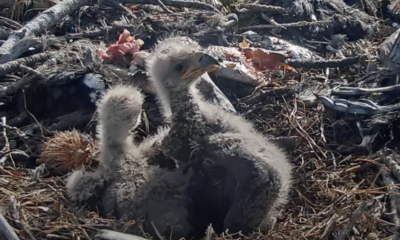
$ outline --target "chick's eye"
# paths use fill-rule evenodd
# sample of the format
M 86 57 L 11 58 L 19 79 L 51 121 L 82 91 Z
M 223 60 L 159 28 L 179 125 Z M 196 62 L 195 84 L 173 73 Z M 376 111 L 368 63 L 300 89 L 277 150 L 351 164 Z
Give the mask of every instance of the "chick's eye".
M 183 70 L 184 67 L 183 64 L 178 64 L 175 66 L 175 70 L 179 72 Z

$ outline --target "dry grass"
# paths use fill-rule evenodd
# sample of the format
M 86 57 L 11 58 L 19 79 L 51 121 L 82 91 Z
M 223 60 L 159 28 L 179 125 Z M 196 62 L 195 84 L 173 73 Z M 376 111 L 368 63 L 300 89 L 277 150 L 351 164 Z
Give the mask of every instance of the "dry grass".
M 334 144 L 334 139 L 330 139 L 330 134 L 326 126 L 333 121 L 322 108 L 306 108 L 300 101 L 292 101 L 287 103 L 285 108 L 281 112 L 277 112 L 277 118 L 260 120 L 255 123 L 260 128 L 266 129 L 265 125 L 271 130 L 270 134 L 275 135 L 300 136 L 296 149 L 291 153 L 292 163 L 296 164 L 293 188 L 291 192 L 290 202 L 282 210 L 278 221 L 273 230 L 267 235 L 255 232 L 249 239 L 328 239 L 331 234 L 336 238 L 349 223 L 356 210 L 365 201 L 367 205 L 357 222 L 352 225 L 349 235 L 356 239 L 364 239 L 375 234 L 381 239 L 393 235 L 393 224 L 380 219 L 381 214 L 386 210 L 385 197 L 388 187 L 378 187 L 377 182 L 379 174 L 375 167 L 381 167 L 379 163 L 373 160 L 374 156 L 366 156 L 360 157 L 350 155 L 342 156 L 329 148 L 326 143 Z M 347 135 L 348 143 L 336 143 L 339 145 L 344 144 L 357 145 L 359 138 L 355 137 L 346 129 L 341 130 Z
M 296 165 L 293 188 L 290 195 L 290 202 L 283 207 L 275 227 L 267 234 L 255 231 L 251 236 L 243 237 L 239 233 L 233 234 L 226 233 L 215 237 L 215 239 L 236 239 L 240 237 L 251 239 L 328 239 L 332 233 L 336 238 L 350 222 L 358 207 L 365 201 L 366 206 L 359 218 L 350 229 L 349 235 L 357 239 L 364 239 L 376 235 L 380 240 L 392 236 L 394 225 L 379 218 L 386 209 L 387 187 L 380 187 L 377 183 L 380 177 L 380 163 L 374 160 L 378 155 L 358 157 L 350 155 L 344 157 L 328 148 L 325 142 L 335 142 L 326 126 L 322 132 L 321 127 L 330 125 L 333 120 L 321 107 L 306 108 L 300 101 L 283 101 L 282 111 L 276 112 L 275 118 L 262 116 L 254 112 L 256 126 L 261 129 L 269 128 L 269 134 L 284 136 L 300 136 L 297 146 L 291 153 L 291 162 Z M 31 239 L 30 234 L 37 239 L 89 239 L 96 231 L 94 226 L 103 225 L 110 226 L 112 221 L 99 218 L 97 214 L 83 209 L 78 210 L 66 199 L 64 182 L 58 177 L 46 177 L 42 172 L 42 177 L 37 177 L 27 169 L 16 169 L 6 166 L 0 179 L 0 199 L 3 212 L 21 239 Z M 77 131 L 59 133 L 46 143 L 48 159 L 59 159 L 50 165 L 72 170 L 78 163 L 61 164 L 62 154 L 69 155 L 64 160 L 70 161 L 71 151 L 78 146 L 83 150 L 91 149 L 89 154 L 83 154 L 79 164 L 86 163 L 89 156 L 95 152 L 96 147 L 87 143 Z M 358 138 L 352 136 L 346 128 L 338 132 L 348 133 L 348 144 L 357 144 Z
M 0 199 L 1 211 L 9 222 L 13 227 L 17 235 L 22 239 L 91 239 L 88 237 L 92 235 L 97 231 L 92 225 L 108 225 L 109 220 L 99 218 L 97 214 L 85 211 L 81 212 L 70 209 L 72 205 L 65 197 L 65 184 L 61 178 L 57 177 L 43 177 L 37 178 L 35 174 L 30 173 L 26 170 L 17 170 L 9 174 L 3 173 L 0 179 Z

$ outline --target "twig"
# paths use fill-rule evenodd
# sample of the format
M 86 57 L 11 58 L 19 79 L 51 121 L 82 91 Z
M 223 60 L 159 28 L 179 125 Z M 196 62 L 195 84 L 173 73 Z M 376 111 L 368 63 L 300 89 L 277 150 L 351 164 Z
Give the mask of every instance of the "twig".
M 21 66 L 21 65 L 30 66 L 39 62 L 42 62 L 47 60 L 51 58 L 62 59 L 65 53 L 63 52 L 44 52 L 46 53 L 41 53 L 37 54 L 24 58 L 19 59 L 2 64 L 0 64 L 0 77 L 1 77 L 7 74 L 13 73 L 18 70 Z
M 14 174 L 11 172 L 5 169 L 0 165 L 0 173 L 3 175 L 13 176 Z
M 334 229 L 335 229 L 337 224 L 336 221 L 338 219 L 338 215 L 336 214 L 334 214 L 329 220 L 326 224 L 325 229 L 323 233 L 320 238 L 321 240 L 325 240 L 329 239 L 330 236 Z
M 336 240 L 342 240 L 346 239 L 346 237 L 362 214 L 364 213 L 367 206 L 367 202 L 365 201 L 361 203 L 355 212 L 346 226 L 345 229 L 343 229 Z
M 74 225 L 82 232 L 84 237 L 88 240 L 90 240 L 91 239 L 85 229 L 83 228 L 82 227 L 79 223 L 75 216 L 71 213 L 67 213 L 67 215 Z
M 22 26 L 22 25 L 15 21 L 5 17 L 0 16 L 0 19 L 8 23 L 10 27 L 11 26 L 15 28 L 21 28 Z
M 16 127 L 14 127 L 1 123 L 0 122 L 0 127 L 5 128 L 10 130 L 14 130 L 18 132 L 17 133 L 21 136 L 25 136 L 25 133 Z
M 355 96 L 371 94 L 375 93 L 392 92 L 398 92 L 400 89 L 400 85 L 398 84 L 399 85 L 387 86 L 389 87 L 371 88 L 347 87 L 345 86 L 337 87 L 332 89 L 332 94 L 338 95 L 351 96 Z
M 103 229 L 96 234 L 95 239 L 112 240 L 117 240 L 115 239 L 122 240 L 148 240 L 144 238 L 139 236 L 127 234 L 109 230 Z
M 28 114 L 29 115 L 33 118 L 40 128 L 41 132 L 42 139 L 43 138 L 45 138 L 44 135 L 43 127 L 39 122 L 35 116 L 27 109 L 27 104 L 26 99 L 25 90 L 22 90 L 23 95 L 23 99 L 24 107 L 25 110 Z M 48 132 L 50 132 L 46 129 L 44 129 Z
M 400 205 L 400 198 L 398 188 L 397 188 L 394 180 L 391 175 L 386 169 L 382 168 L 382 173 L 381 175 L 387 188 L 387 193 L 393 193 L 388 195 L 389 199 L 391 212 L 390 213 L 386 213 L 385 215 L 390 218 L 391 222 L 396 225 L 399 225 L 400 221 L 400 217 L 399 215 L 398 208 Z
M 26 227 L 24 223 L 18 220 L 17 222 L 24 231 L 30 238 L 32 240 L 36 240 L 36 239 L 29 229 Z
M 282 13 L 286 12 L 285 8 L 277 6 L 265 5 L 258 4 L 252 3 L 245 3 L 237 5 L 240 8 L 244 8 L 250 10 L 254 12 L 270 12 L 270 13 L 274 12 L 278 13 Z
M 172 14 L 173 12 L 167 8 L 161 0 L 157 0 L 160 7 L 167 13 Z
M 207 10 L 211 10 L 220 13 L 220 11 L 216 8 L 209 4 L 202 2 L 198 1 L 182 0 L 163 0 L 163 4 L 169 6 L 181 7 L 192 8 L 202 9 Z M 133 4 L 146 4 L 159 5 L 159 1 L 157 0 L 117 0 L 122 4 L 130 3 Z
M 19 240 L 19 239 L 12 227 L 9 224 L 2 214 L 0 212 L 0 236 L 3 235 L 4 235 L 6 239 L 4 240 Z
M 7 136 L 6 128 L 3 128 L 3 136 L 5 139 L 6 144 L 5 147 L 7 151 L 10 151 L 10 146 Z M 6 117 L 2 117 L 2 121 L 1 125 L 4 126 L 6 125 Z
M 268 90 L 261 89 L 255 93 L 248 96 L 242 98 L 237 101 L 240 102 L 248 104 L 255 104 L 262 101 L 267 97 L 274 96 L 279 96 L 291 94 L 295 92 L 295 90 L 290 88 L 284 87 L 274 87 L 271 89 L 266 89 Z
M 262 13 L 260 14 L 263 19 L 267 21 L 271 24 L 278 27 L 285 29 L 287 29 L 287 28 L 278 23 L 274 20 L 268 17 L 266 14 Z
M 351 57 L 335 60 L 314 60 L 316 61 L 310 60 L 298 60 L 290 59 L 286 60 L 286 63 L 292 67 L 297 68 L 335 68 L 347 66 L 359 63 L 360 59 L 363 59 L 367 57 L 363 55 L 360 56 L 352 57 Z
M 116 31 L 119 27 L 120 26 L 114 27 L 115 25 L 114 23 L 113 26 L 104 26 L 100 29 L 92 30 L 82 30 L 81 32 L 77 33 L 70 33 L 65 35 L 66 38 L 69 39 L 79 39 L 86 38 L 93 39 L 97 38 L 101 36 L 105 36 L 109 33 L 113 31 Z M 126 28 L 127 30 L 131 31 L 130 29 Z
M 45 79 L 46 77 L 44 75 L 37 71 L 29 67 L 22 65 L 20 67 L 22 71 L 23 69 L 26 73 L 34 75 L 40 79 Z
M 28 75 L 30 76 L 26 76 L 21 80 L 8 87 L 5 91 L 0 92 L 0 98 L 6 97 L 7 96 L 12 95 L 16 93 L 20 90 L 24 88 L 24 86 L 28 85 L 29 84 L 34 84 L 44 79 L 37 75 Z
M 271 28 L 280 28 L 285 27 L 283 28 L 298 27 L 303 27 L 321 25 L 328 24 L 332 22 L 333 21 L 313 21 L 315 22 L 299 21 L 301 22 L 289 23 L 281 23 L 278 25 L 257 25 L 240 28 L 241 31 L 255 30 Z
M 212 238 L 215 232 L 212 226 L 212 224 L 210 224 L 207 228 L 206 232 L 206 236 L 205 236 L 204 240 L 212 240 Z
M 11 151 L 9 141 L 7 135 L 6 128 L 3 128 L 3 136 L 5 140 L 6 144 L 5 146 L 7 151 Z M 16 168 L 16 166 L 13 158 L 11 154 L 8 155 L 11 160 L 12 163 L 14 168 Z M 6 117 L 2 117 L 3 126 L 4 125 L 6 125 Z
M 153 228 L 156 233 L 156 234 L 160 240 L 163 240 L 164 239 L 156 227 L 153 221 L 151 221 L 151 224 Z
M 0 48 L 0 55 L 10 54 L 11 50 L 16 43 L 29 36 L 38 35 L 42 33 L 47 29 L 49 29 L 55 25 L 60 23 L 64 17 L 73 12 L 77 10 L 81 7 L 87 5 L 92 5 L 94 0 L 65 0 L 60 2 L 52 7 L 44 11 L 39 15 L 31 21 L 27 23 L 24 27 L 17 31 L 11 34 L 7 40 Z
M 8 159 L 6 158 L 10 158 L 12 161 L 14 169 L 16 168 L 14 161 L 15 158 L 18 161 L 25 161 L 29 160 L 29 155 L 23 151 L 16 149 L 15 150 L 11 150 L 4 153 L 5 154 L 0 154 L 0 164 L 2 164 Z

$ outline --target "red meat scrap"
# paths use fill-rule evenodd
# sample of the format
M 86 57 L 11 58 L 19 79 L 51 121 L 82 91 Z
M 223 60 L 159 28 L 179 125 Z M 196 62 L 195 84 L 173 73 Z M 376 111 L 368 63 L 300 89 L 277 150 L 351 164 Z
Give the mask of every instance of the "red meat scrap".
M 124 29 L 123 33 L 119 35 L 119 40 L 115 43 L 110 45 L 107 51 L 105 51 L 102 49 L 98 49 L 97 52 L 100 57 L 108 62 L 113 62 L 122 60 L 122 58 L 126 58 L 130 61 L 132 61 L 134 53 L 139 51 L 141 46 L 143 46 L 144 42 L 140 39 L 135 39 L 135 37 L 134 36 L 130 36 L 130 32 L 128 30 Z

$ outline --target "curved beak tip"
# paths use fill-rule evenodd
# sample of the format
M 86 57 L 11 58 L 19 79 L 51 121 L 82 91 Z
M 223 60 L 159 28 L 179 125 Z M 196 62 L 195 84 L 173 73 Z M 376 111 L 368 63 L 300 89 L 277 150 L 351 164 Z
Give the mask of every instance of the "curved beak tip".
M 209 55 L 204 53 L 202 58 L 200 62 L 202 68 L 208 72 L 210 72 L 220 68 L 221 65 L 220 64 L 215 58 Z

